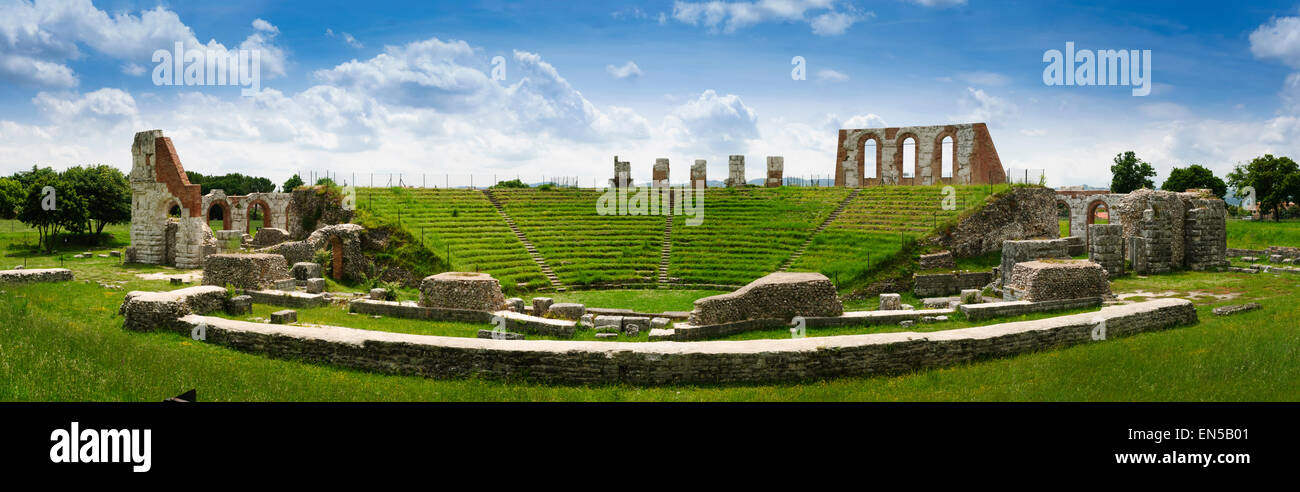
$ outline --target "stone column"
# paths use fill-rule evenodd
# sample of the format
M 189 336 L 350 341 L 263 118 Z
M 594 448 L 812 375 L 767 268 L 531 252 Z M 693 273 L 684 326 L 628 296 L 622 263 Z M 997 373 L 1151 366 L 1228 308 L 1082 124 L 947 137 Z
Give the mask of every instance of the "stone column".
M 610 180 L 611 186 L 615 188 L 622 188 L 627 187 L 631 183 L 630 170 L 630 163 L 626 161 L 619 161 L 617 155 L 614 158 L 614 178 Z
M 665 158 L 657 158 L 653 167 L 652 186 L 657 187 L 667 187 L 669 184 L 669 159 Z
M 691 169 L 691 184 L 692 188 L 699 187 L 707 187 L 707 161 L 702 159 L 696 159 Z
M 743 155 L 729 155 L 729 176 L 726 183 L 727 187 L 744 187 L 746 183 L 745 178 L 745 159 Z
M 1109 278 L 1113 279 L 1124 273 L 1124 261 L 1123 246 L 1124 240 L 1122 226 L 1115 224 L 1093 224 L 1088 226 L 1088 251 L 1090 260 L 1101 265 L 1106 271 Z
M 780 187 L 783 183 L 783 176 L 784 160 L 783 156 L 767 156 L 767 177 L 765 183 L 765 187 Z

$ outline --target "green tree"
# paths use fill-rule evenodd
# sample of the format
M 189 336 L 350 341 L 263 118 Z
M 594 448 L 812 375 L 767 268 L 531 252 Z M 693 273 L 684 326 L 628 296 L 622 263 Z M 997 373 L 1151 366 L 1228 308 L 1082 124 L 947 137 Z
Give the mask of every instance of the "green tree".
M 25 190 L 21 183 L 14 179 L 8 178 L 0 178 L 0 219 L 13 219 L 17 216 L 17 211 L 25 199 Z
M 1250 194 L 1243 190 L 1248 187 L 1253 189 L 1255 199 L 1260 211 L 1272 210 L 1274 220 L 1280 220 L 1282 208 L 1300 194 L 1300 166 L 1287 156 L 1275 157 L 1269 153 L 1244 165 L 1238 165 L 1227 176 L 1227 182 L 1238 196 L 1245 197 Z
M 38 231 L 38 239 L 47 251 L 53 251 L 53 239 L 64 227 L 73 230 L 85 226 L 87 213 L 85 203 L 77 194 L 73 186 L 55 175 L 45 175 L 33 182 L 28 188 L 17 219 Z M 47 193 L 47 186 L 54 193 Z
M 1111 168 L 1113 177 L 1110 189 L 1112 193 L 1129 193 L 1140 188 L 1154 188 L 1154 183 L 1151 178 L 1156 177 L 1156 172 L 1150 164 L 1137 158 L 1133 151 L 1128 151 L 1117 155 Z
M 304 185 L 304 182 L 298 174 L 295 174 L 285 182 L 281 188 L 283 192 L 291 192 L 297 188 Z
M 1224 180 L 1215 176 L 1212 171 L 1203 166 L 1194 164 L 1184 168 L 1175 168 L 1171 170 L 1168 178 L 1163 182 L 1161 189 L 1168 191 L 1181 192 L 1190 189 L 1210 189 L 1217 197 L 1225 197 L 1227 189 L 1227 185 Z
M 107 224 L 129 223 L 131 219 L 131 189 L 128 179 L 119 169 L 103 164 L 84 168 L 79 166 L 66 169 L 62 175 L 63 180 L 72 185 L 78 196 L 85 201 L 87 212 L 84 230 L 99 235 Z

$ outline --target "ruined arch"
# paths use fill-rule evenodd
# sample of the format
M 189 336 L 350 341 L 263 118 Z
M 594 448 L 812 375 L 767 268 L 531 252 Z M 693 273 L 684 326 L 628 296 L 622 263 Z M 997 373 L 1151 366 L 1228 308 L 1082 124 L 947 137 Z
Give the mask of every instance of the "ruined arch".
M 935 137 L 934 150 L 931 166 L 934 183 L 946 183 L 951 184 L 957 175 L 957 159 L 958 151 L 957 147 L 958 137 L 955 128 L 947 128 Z
M 899 184 L 916 184 L 921 175 L 920 156 L 921 151 L 920 146 L 921 139 L 913 132 L 901 132 L 896 137 L 897 145 L 894 162 L 899 178 Z M 912 175 L 910 182 L 905 182 L 904 173 L 907 163 L 905 157 L 905 150 L 910 139 L 912 143 Z
M 1089 225 L 1096 223 L 1097 211 L 1100 208 L 1104 208 L 1107 214 L 1107 218 L 1105 223 L 1110 223 L 1109 220 L 1111 216 L 1111 208 L 1105 200 L 1101 199 L 1097 199 L 1089 203 L 1086 210 L 1086 223 Z
M 253 219 L 252 218 L 253 211 L 260 207 L 262 211 L 262 227 L 272 227 L 273 211 L 269 205 L 265 200 L 257 199 L 249 201 L 245 209 L 245 222 L 246 232 L 251 234 L 255 232 L 252 228 Z
M 220 201 L 214 201 L 208 204 L 204 213 L 205 220 L 208 221 L 214 220 L 214 210 L 219 211 L 219 216 L 222 221 L 222 226 L 221 230 L 230 230 L 232 221 L 231 208 L 227 201 L 222 200 Z
M 879 179 L 882 175 L 882 167 L 883 163 L 882 154 L 883 147 L 880 137 L 874 133 L 866 133 L 860 136 L 856 144 L 858 150 L 857 163 L 858 175 L 863 183 L 866 183 L 866 179 Z M 871 170 L 873 173 L 871 178 L 866 177 L 867 166 L 866 165 L 866 145 L 868 141 L 873 142 L 874 165 Z

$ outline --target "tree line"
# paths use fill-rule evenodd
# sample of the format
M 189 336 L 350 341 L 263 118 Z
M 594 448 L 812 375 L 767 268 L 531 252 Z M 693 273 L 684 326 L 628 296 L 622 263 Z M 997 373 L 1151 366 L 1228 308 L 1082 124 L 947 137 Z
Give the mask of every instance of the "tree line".
M 1296 207 L 1296 200 L 1300 195 L 1300 166 L 1289 157 L 1267 154 L 1237 165 L 1226 176 L 1226 180 L 1215 175 L 1206 167 L 1194 164 L 1186 167 L 1172 169 L 1168 178 L 1164 180 L 1161 190 L 1182 192 L 1188 189 L 1210 189 L 1217 197 L 1225 197 L 1229 187 L 1239 199 L 1252 199 L 1261 213 L 1271 211 L 1274 220 L 1285 218 L 1300 217 L 1300 207 Z M 1111 192 L 1116 193 L 1128 193 L 1141 188 L 1155 189 L 1153 178 L 1157 175 L 1151 164 L 1138 158 L 1132 150 L 1117 155 L 1111 168 L 1112 173 Z

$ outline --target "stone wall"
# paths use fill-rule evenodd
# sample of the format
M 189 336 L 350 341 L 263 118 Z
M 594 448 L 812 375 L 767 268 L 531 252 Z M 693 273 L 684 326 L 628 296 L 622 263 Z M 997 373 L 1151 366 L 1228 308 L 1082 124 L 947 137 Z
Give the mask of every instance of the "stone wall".
M 1010 282 L 1006 287 L 1007 297 L 1015 300 L 1038 301 L 1067 300 L 1080 298 L 1107 297 L 1111 295 L 1107 273 L 1099 264 L 1086 260 L 1049 260 L 1023 262 L 1015 264 Z
M 755 280 L 742 288 L 730 293 L 698 299 L 689 319 L 693 325 L 719 324 L 754 319 L 771 318 L 788 320 L 795 316 L 837 316 L 844 312 L 835 288 L 828 278 L 819 273 L 803 272 L 776 272 Z
M 948 250 L 958 257 L 972 257 L 1001 250 L 1003 241 L 1045 238 L 1058 238 L 1059 226 L 1055 209 L 1054 191 L 1048 188 L 1036 187 L 1015 187 L 1008 191 L 991 197 L 982 209 L 961 219 L 955 226 L 939 233 L 934 242 Z
M 1120 200 L 1127 195 L 1121 194 L 1114 194 L 1104 190 L 1060 190 L 1055 192 L 1058 203 L 1065 205 L 1069 211 L 1069 235 L 1087 238 L 1088 226 L 1093 224 L 1096 211 L 1104 206 L 1108 216 L 1108 223 L 1113 225 L 1122 223 L 1122 218 L 1114 212 L 1118 211 Z
M 618 156 L 614 156 L 614 176 L 610 181 L 610 186 L 617 188 L 624 188 L 629 186 L 632 181 L 630 167 L 630 163 L 626 161 L 619 161 Z
M 131 151 L 133 167 L 130 176 L 132 199 L 131 245 L 125 250 L 126 262 L 173 265 L 179 268 L 200 268 L 203 257 L 216 251 L 216 241 L 204 214 L 200 185 L 190 183 L 171 140 L 163 135 L 161 129 L 136 133 Z M 180 208 L 180 217 L 173 222 L 168 219 L 168 213 L 173 206 Z M 174 233 L 169 236 L 167 228 L 170 223 L 176 224 Z
M 444 272 L 424 278 L 420 287 L 419 305 L 427 307 L 476 310 L 490 312 L 505 309 L 505 300 L 498 281 L 489 274 L 470 272 Z
M 1104 268 L 1111 279 L 1118 277 L 1124 273 L 1125 258 L 1123 252 L 1124 242 L 1122 225 L 1114 224 L 1094 224 L 1088 226 L 1087 236 L 1089 241 L 1088 250 L 1090 260 L 1100 265 Z
M 1195 193 L 1183 193 L 1179 195 L 1189 207 L 1186 213 L 1183 231 L 1185 244 L 1183 265 L 1192 270 L 1204 270 L 1227 266 L 1226 225 L 1227 216 L 1226 205 L 1222 200 L 1212 197 L 1199 196 Z
M 158 292 L 132 291 L 127 294 L 119 308 L 119 315 L 123 316 L 125 329 L 135 331 L 174 330 L 178 328 L 178 318 L 191 314 L 202 314 L 222 309 L 226 300 L 227 292 L 225 288 L 214 286 L 196 286 L 170 291 Z M 184 329 L 187 335 L 190 330 Z
M 964 304 L 958 307 L 969 321 L 981 321 L 998 318 L 1055 311 L 1079 309 L 1099 306 L 1104 302 L 1102 297 L 1086 297 L 1082 298 L 1042 301 L 1028 301 L 1024 300 L 973 304 Z
M 1001 284 L 1005 285 L 1010 283 L 1015 264 L 1023 262 L 1042 259 L 1069 259 L 1068 248 L 1068 242 L 1063 239 L 1053 239 L 1051 240 L 1033 240 L 1003 241 L 1002 246 L 1001 264 L 999 270 Z
M 222 286 L 230 285 L 242 289 L 259 290 L 271 288 L 279 281 L 291 278 L 285 258 L 279 255 L 258 253 L 256 254 L 216 254 L 208 256 L 205 260 L 203 268 L 203 285 Z
M 1197 323 L 1196 311 L 1190 300 L 1162 299 L 1140 303 L 1107 307 L 1097 312 L 1046 319 L 926 333 L 905 332 L 773 340 L 625 343 L 615 342 L 499 340 L 415 335 L 324 326 L 312 327 L 247 322 L 188 314 L 171 329 L 187 334 L 197 324 L 208 324 L 206 342 L 266 356 L 393 374 L 446 378 L 524 378 L 530 381 L 559 384 L 631 384 L 635 385 L 704 384 L 748 384 L 802 381 L 833 377 L 891 375 L 1092 342 L 1099 321 L 1105 321 L 1106 340 Z
M 982 123 L 967 124 L 857 129 L 841 129 L 838 135 L 835 184 L 840 186 L 963 184 L 994 184 L 1006 182 L 1006 176 L 986 125 Z M 942 178 L 942 140 L 951 136 L 954 147 L 952 178 Z M 915 163 L 903 163 L 903 143 L 910 138 L 915 141 Z M 867 169 L 866 141 L 874 141 L 876 169 Z M 904 171 L 910 167 L 914 177 L 903 178 Z M 875 178 L 864 178 L 871 175 Z
M 32 269 L 4 270 L 0 271 L 0 284 L 40 283 L 51 282 L 72 281 L 74 277 L 71 270 L 64 268 L 49 268 L 47 269 Z
M 780 187 L 783 183 L 783 178 L 784 160 L 783 156 L 767 156 L 767 171 L 765 183 L 765 187 Z
M 953 255 L 950 251 L 943 251 L 937 253 L 920 255 L 918 268 L 923 271 L 927 270 L 942 269 L 951 269 L 956 268 L 955 259 Z
M 725 183 L 727 187 L 742 187 L 746 186 L 745 175 L 745 157 L 742 155 L 730 155 L 728 161 L 728 177 Z
M 916 274 L 913 278 L 914 283 L 913 292 L 917 297 L 936 297 L 957 295 L 964 289 L 982 289 L 994 280 L 993 272 L 989 272 L 966 272 L 931 274 Z
M 707 186 L 707 161 L 702 159 L 696 159 L 691 168 L 691 184 L 692 188 L 702 188 Z

